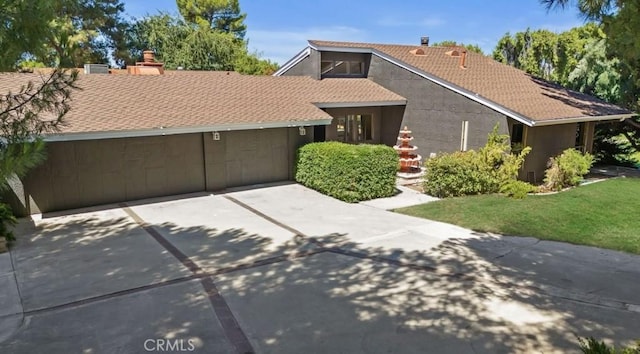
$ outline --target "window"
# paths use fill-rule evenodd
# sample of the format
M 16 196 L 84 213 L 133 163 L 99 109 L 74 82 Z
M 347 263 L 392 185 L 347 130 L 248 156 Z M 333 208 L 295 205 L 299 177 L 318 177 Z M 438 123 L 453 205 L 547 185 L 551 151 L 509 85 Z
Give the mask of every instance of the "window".
M 372 116 L 370 115 L 365 115 L 361 116 L 361 130 L 362 132 L 361 137 L 361 141 L 365 141 L 372 140 Z
M 360 75 L 364 74 L 364 62 L 352 61 L 350 62 L 349 63 L 349 74 L 354 75 Z
M 333 61 L 322 61 L 321 64 L 321 74 L 323 75 L 327 73 L 333 69 Z
M 463 121 L 462 124 L 461 135 L 461 139 L 460 150 L 463 151 L 467 151 L 468 147 L 468 134 L 469 122 L 467 121 Z
M 360 76 L 364 74 L 364 62 L 356 61 L 350 61 L 334 60 L 336 61 L 322 60 L 321 63 L 321 75 L 332 75 L 347 76 L 351 75 L 356 76 Z
M 336 118 L 337 140 L 348 143 L 358 143 L 373 140 L 372 117 L 371 115 L 349 115 Z
M 524 133 L 524 125 L 519 123 L 515 123 L 512 125 L 511 138 L 511 143 L 512 145 L 517 144 L 521 144 L 523 143 Z
M 579 122 L 578 124 L 577 122 L 576 133 L 575 144 L 575 148 L 583 152 L 585 151 L 585 123 L 583 122 Z
M 513 123 L 511 127 L 511 137 L 510 135 L 511 143 L 511 151 L 516 154 L 521 152 L 524 147 L 524 141 L 525 137 L 524 136 L 525 128 L 523 124 L 519 123 Z
M 337 120 L 337 140 L 340 141 L 346 141 L 346 117 L 338 117 Z

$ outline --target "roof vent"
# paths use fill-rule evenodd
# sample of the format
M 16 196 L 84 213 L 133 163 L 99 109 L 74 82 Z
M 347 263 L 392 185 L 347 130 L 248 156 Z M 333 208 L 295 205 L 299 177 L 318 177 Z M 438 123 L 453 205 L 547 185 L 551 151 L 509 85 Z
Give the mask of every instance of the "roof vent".
M 458 57 L 460 56 L 460 52 L 457 50 L 449 50 L 451 51 L 447 51 L 445 54 L 452 57 Z
M 414 55 L 425 55 L 425 51 L 424 50 L 420 48 L 417 48 L 410 51 L 410 53 Z
M 109 74 L 109 66 L 106 64 L 85 64 L 84 67 L 84 73 L 87 74 Z
M 466 62 L 467 52 L 468 51 L 464 50 L 461 52 L 460 61 L 460 68 L 465 69 L 466 69 Z

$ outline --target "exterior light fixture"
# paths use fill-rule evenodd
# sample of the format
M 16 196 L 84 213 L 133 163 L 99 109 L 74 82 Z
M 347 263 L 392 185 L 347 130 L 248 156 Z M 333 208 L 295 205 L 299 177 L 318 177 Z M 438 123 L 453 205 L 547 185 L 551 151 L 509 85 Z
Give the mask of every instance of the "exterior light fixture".
M 212 131 L 212 136 L 214 141 L 219 141 L 220 139 L 220 133 L 216 131 L 214 131 L 213 133 Z
M 306 134 L 306 129 L 302 126 L 300 126 L 299 129 L 299 135 L 301 136 L 305 136 Z

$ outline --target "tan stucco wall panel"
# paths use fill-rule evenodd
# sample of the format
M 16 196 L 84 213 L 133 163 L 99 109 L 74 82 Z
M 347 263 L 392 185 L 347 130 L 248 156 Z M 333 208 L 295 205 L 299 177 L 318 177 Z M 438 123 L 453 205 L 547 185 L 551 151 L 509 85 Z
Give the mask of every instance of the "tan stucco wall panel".
M 534 172 L 536 182 L 544 180 L 544 175 L 549 157 L 556 156 L 566 149 L 571 148 L 575 146 L 576 130 L 576 123 L 559 125 L 536 127 L 528 127 L 526 134 L 526 145 L 532 147 L 532 151 L 526 158 L 520 177 L 525 180 L 530 180 L 530 172 Z

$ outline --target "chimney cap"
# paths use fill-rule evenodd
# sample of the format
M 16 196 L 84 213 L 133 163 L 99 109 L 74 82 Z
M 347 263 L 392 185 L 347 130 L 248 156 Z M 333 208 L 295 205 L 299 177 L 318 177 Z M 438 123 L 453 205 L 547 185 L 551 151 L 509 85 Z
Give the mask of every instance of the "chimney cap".
M 153 50 L 144 50 L 143 53 L 143 62 L 147 63 L 151 63 L 155 62 L 155 54 Z
M 420 44 L 423 46 L 429 46 L 429 37 L 427 36 L 422 36 L 420 39 Z

